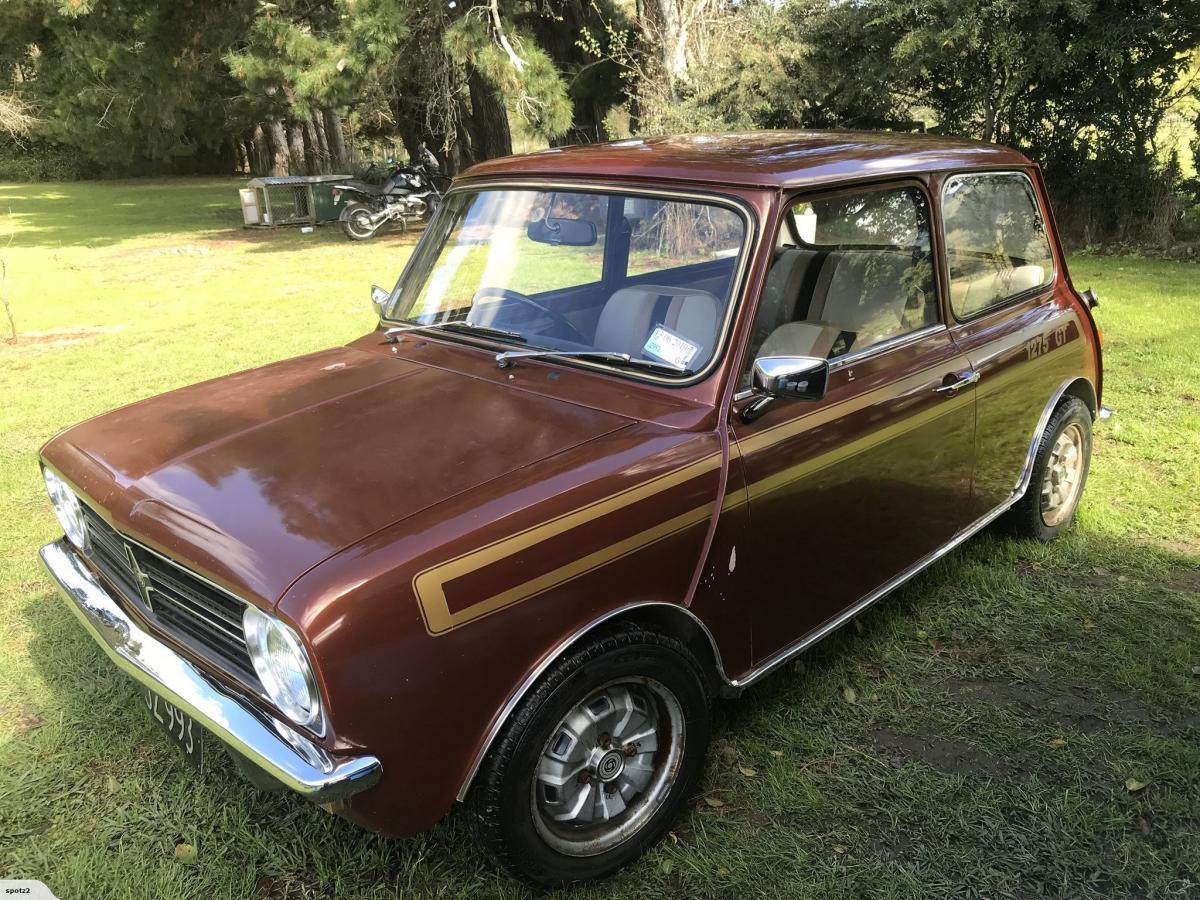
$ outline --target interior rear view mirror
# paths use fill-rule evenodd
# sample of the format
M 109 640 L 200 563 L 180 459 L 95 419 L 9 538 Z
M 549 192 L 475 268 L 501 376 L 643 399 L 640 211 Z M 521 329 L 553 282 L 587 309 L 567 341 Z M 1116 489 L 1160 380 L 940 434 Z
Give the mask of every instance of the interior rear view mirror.
M 532 241 L 546 244 L 572 246 L 594 246 L 597 242 L 597 229 L 593 222 L 580 219 L 543 218 L 529 224 L 527 228 L 527 236 Z

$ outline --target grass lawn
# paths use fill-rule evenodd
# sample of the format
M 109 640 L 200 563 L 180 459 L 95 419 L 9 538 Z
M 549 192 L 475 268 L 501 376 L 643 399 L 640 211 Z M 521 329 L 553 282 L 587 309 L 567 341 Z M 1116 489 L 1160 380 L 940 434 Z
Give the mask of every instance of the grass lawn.
M 716 741 L 701 795 L 669 840 L 627 872 L 578 896 L 989 897 L 1200 897 L 1200 266 L 1080 256 L 1071 261 L 1076 284 L 1097 288 L 1107 341 L 1106 402 L 1118 412 L 1098 433 L 1094 466 L 1076 528 L 1048 547 L 984 533 L 744 698 L 718 707 Z M 217 751 L 209 754 L 203 776 L 190 772 L 152 724 L 134 687 L 114 670 L 58 599 L 36 561 L 36 549 L 58 533 L 36 470 L 36 450 L 56 430 L 115 406 L 211 376 L 347 341 L 374 325 L 366 294 L 372 282 L 390 286 L 413 241 L 397 234 L 353 246 L 337 231 L 246 232 L 238 227 L 236 181 L 180 180 L 77 185 L 0 186 L 0 255 L 20 341 L 0 346 L 0 878 L 41 878 L 62 898 L 355 898 L 523 894 L 485 866 L 455 815 L 428 834 L 400 842 L 379 839 L 290 796 L 254 793 Z

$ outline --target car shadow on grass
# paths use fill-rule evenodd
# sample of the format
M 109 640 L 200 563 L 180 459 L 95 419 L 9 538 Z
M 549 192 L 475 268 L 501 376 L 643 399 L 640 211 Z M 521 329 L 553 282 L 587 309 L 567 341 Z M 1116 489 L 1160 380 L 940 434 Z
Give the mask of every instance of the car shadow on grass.
M 429 832 L 404 840 L 372 834 L 283 790 L 275 792 L 255 788 L 214 738 L 206 741 L 201 772 L 189 765 L 155 724 L 145 708 L 140 688 L 112 665 L 56 594 L 48 591 L 25 605 L 25 620 L 30 631 L 29 654 L 52 699 L 38 726 L 0 745 L 0 774 L 31 785 L 21 802 L 34 813 L 16 832 L 30 839 L 63 843 L 62 854 L 90 852 L 86 842 L 120 841 L 153 859 L 171 857 L 175 845 L 198 846 L 202 859 L 207 847 L 237 847 L 222 853 L 220 878 L 234 873 L 254 886 L 254 897 L 360 896 L 390 885 L 433 885 L 451 869 L 455 881 L 502 888 L 506 882 L 490 870 L 469 839 L 459 816 L 452 815 Z M 91 820 L 83 847 L 74 829 L 60 830 L 59 823 L 78 817 Z M 187 871 L 198 887 L 207 880 L 202 865 Z M 131 832 L 125 824 L 132 818 L 141 827 Z

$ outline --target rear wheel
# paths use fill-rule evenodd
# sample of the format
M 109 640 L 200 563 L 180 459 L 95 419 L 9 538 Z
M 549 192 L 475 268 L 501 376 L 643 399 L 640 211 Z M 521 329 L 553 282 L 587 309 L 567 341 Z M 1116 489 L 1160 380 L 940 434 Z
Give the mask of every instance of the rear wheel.
M 1073 521 L 1088 475 L 1092 445 L 1092 417 L 1088 408 L 1079 398 L 1069 397 L 1057 407 L 1044 431 L 1036 454 L 1031 478 L 1024 495 L 1014 506 L 1008 515 L 1009 524 L 1017 534 L 1045 541 L 1053 539 Z
M 377 233 L 379 226 L 372 224 L 372 212 L 367 206 L 360 204 L 352 204 L 345 209 L 340 218 L 343 231 L 351 240 L 367 240 L 373 237 Z
M 585 643 L 554 664 L 516 710 L 481 768 L 466 804 L 473 835 L 497 865 L 519 880 L 549 888 L 605 877 L 630 862 L 660 839 L 677 818 L 700 774 L 709 739 L 709 701 L 700 664 L 684 645 L 669 637 L 629 625 Z

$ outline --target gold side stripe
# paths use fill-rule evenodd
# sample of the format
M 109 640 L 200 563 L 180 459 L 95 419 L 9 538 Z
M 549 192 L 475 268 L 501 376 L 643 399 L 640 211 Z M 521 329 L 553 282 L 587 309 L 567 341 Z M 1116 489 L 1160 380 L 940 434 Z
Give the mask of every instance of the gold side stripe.
M 939 401 L 937 405 L 852 441 L 819 454 L 794 466 L 750 484 L 748 493 L 751 501 L 782 488 L 801 478 L 854 457 L 910 431 L 960 410 L 965 406 L 973 404 L 974 398 L 968 393 L 955 398 Z
M 763 450 L 813 428 L 836 420 L 887 399 L 902 395 L 907 392 L 924 386 L 930 382 L 929 368 L 900 380 L 886 384 L 862 394 L 817 410 L 812 413 L 775 425 L 738 441 L 743 455 L 749 455 Z
M 529 598 L 709 519 L 713 509 L 708 503 L 455 612 L 450 611 L 444 588 L 445 584 L 610 513 L 615 512 L 719 468 L 721 456 L 718 452 L 592 503 L 429 568 L 415 575 L 413 585 L 429 633 L 439 634 Z M 946 400 L 849 443 L 828 450 L 783 471 L 726 494 L 720 509 L 726 513 L 817 471 L 853 457 L 920 426 L 927 424 L 975 402 L 974 390 Z M 731 452 L 744 456 L 761 451 L 821 425 L 930 383 L 928 369 L 760 432 L 732 444 Z
M 496 602 L 498 597 L 504 597 L 529 584 L 543 580 L 544 576 L 483 601 L 457 613 L 450 613 L 444 590 L 445 584 L 499 560 L 524 551 L 553 537 L 720 468 L 721 454 L 717 452 L 662 475 L 590 504 L 434 566 L 419 573 L 414 577 L 413 586 L 425 617 L 427 629 L 432 633 L 437 633 L 508 604 Z M 711 504 L 701 507 L 706 516 L 711 513 Z M 639 534 L 644 535 L 657 529 L 649 529 Z M 696 510 L 684 515 L 696 515 Z
M 428 630 L 433 634 L 438 634 L 532 597 L 709 519 L 713 510 L 710 504 L 705 504 L 609 546 L 593 552 L 565 565 L 497 594 L 457 612 L 449 612 L 441 583 L 427 596 L 419 595 Z

